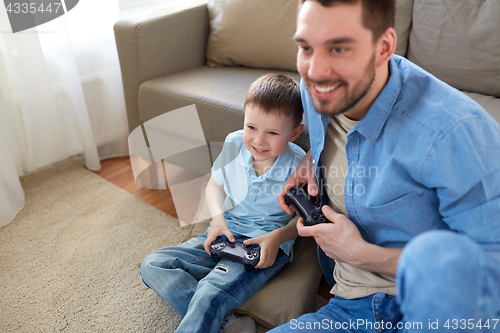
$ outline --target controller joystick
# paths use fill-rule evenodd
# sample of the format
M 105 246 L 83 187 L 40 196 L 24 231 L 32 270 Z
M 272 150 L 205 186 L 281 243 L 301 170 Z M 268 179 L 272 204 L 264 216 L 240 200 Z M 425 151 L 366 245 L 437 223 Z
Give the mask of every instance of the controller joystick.
M 326 223 L 330 222 L 324 215 L 321 210 L 320 204 L 316 203 L 316 197 L 310 196 L 307 192 L 306 186 L 299 187 L 292 187 L 285 196 L 285 203 L 289 206 L 293 206 L 295 209 L 304 220 L 305 225 L 310 226 L 315 225 L 319 223 Z
M 250 271 L 255 268 L 260 259 L 260 247 L 256 244 L 247 245 L 239 241 L 233 243 L 226 239 L 220 236 L 211 244 L 211 254 L 213 259 L 217 261 L 222 258 L 225 258 L 232 261 L 244 264 L 246 270 Z

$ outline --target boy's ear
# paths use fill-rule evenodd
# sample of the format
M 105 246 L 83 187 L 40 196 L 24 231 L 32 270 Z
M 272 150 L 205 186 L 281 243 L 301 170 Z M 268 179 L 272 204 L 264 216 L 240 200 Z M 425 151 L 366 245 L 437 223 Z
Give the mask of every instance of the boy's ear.
M 292 138 L 291 137 L 290 141 L 293 141 L 300 135 L 304 128 L 304 126 L 305 125 L 301 124 L 297 126 L 294 130 Z

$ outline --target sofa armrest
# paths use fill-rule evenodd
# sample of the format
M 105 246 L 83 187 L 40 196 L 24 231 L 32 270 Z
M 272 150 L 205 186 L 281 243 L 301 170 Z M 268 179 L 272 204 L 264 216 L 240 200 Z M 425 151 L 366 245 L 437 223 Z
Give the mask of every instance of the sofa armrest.
M 209 32 L 208 10 L 206 3 L 198 4 L 185 8 L 165 9 L 159 12 L 149 13 L 118 21 L 114 26 L 115 36 L 121 70 L 129 128 L 130 132 L 143 123 L 139 118 L 138 105 L 138 95 L 139 87 L 144 81 L 154 78 L 163 76 L 190 68 L 201 66 L 205 63 L 206 44 Z

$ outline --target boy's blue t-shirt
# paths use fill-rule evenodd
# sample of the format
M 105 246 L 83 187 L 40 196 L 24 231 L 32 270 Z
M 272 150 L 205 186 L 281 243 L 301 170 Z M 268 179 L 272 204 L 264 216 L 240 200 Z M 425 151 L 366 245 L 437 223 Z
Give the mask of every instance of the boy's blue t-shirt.
M 279 155 L 273 166 L 264 174 L 257 177 L 253 167 L 253 157 L 243 144 L 243 130 L 239 130 L 229 134 L 226 138 L 223 149 L 212 167 L 212 177 L 218 184 L 223 185 L 227 196 L 224 205 L 224 216 L 230 230 L 234 236 L 245 236 L 253 238 L 263 235 L 288 224 L 293 217 L 282 211 L 277 200 L 277 196 L 287 180 L 297 167 L 305 155 L 304 150 L 294 143 L 289 142 L 287 147 L 283 153 Z M 291 256 L 291 251 L 295 240 L 293 239 L 283 243 L 280 247 L 286 254 Z

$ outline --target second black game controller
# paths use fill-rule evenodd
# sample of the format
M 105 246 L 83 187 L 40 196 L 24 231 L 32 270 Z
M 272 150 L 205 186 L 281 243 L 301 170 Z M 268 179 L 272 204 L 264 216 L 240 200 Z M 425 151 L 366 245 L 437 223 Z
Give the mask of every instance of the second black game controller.
M 285 196 L 285 203 L 289 206 L 293 206 L 295 209 L 304 220 L 304 224 L 308 226 L 312 226 L 321 223 L 326 223 L 331 222 L 323 215 L 320 204 L 316 203 L 316 198 L 309 195 L 305 186 L 301 187 L 292 187 Z
M 221 258 L 225 258 L 232 261 L 244 264 L 246 270 L 250 271 L 255 268 L 260 259 L 260 246 L 255 244 L 247 245 L 241 242 L 237 241 L 233 243 L 226 238 L 219 236 L 211 245 L 211 254 L 215 261 Z

